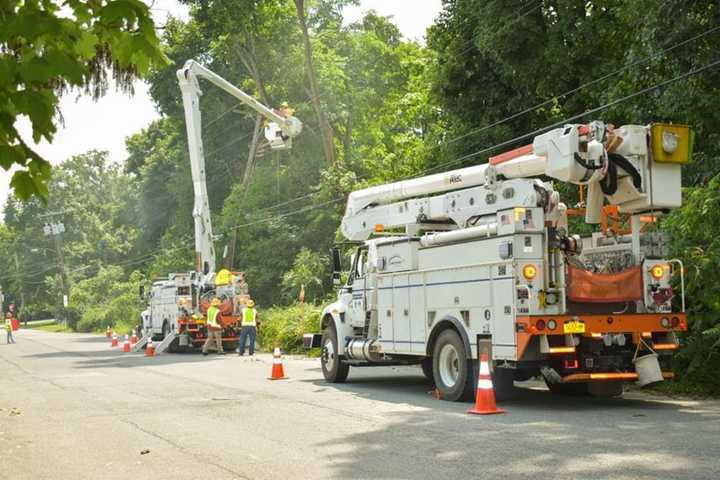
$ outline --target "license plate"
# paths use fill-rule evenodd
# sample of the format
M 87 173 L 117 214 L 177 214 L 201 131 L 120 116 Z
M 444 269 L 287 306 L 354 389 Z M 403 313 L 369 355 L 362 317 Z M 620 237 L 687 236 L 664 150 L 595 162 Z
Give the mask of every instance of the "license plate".
M 580 321 L 570 321 L 564 323 L 563 329 L 564 333 L 569 334 L 581 333 L 585 333 L 585 324 Z

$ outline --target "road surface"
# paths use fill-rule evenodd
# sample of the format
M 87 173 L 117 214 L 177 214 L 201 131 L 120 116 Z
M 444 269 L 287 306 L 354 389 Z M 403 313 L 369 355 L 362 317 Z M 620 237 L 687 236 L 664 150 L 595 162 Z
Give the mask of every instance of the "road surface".
M 16 334 L 17 345 L 0 344 L 0 479 L 188 479 L 345 478 L 442 479 L 446 478 L 597 479 L 720 479 L 720 403 L 713 401 L 678 401 L 636 393 L 614 400 L 555 397 L 542 388 L 521 389 L 516 399 L 502 403 L 508 414 L 480 417 L 465 414 L 469 405 L 434 400 L 418 367 L 351 368 L 348 384 L 325 385 L 317 360 L 284 358 L 287 381 L 268 382 L 272 358 L 264 353 L 255 362 L 235 356 L 167 355 L 149 358 L 110 347 L 105 337 L 22 330 Z

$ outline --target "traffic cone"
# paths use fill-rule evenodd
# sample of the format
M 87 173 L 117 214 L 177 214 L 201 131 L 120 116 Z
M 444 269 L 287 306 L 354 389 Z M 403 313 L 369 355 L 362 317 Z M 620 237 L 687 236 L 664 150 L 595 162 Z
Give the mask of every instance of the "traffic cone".
M 273 363 L 271 373 L 271 377 L 268 377 L 269 380 L 277 380 L 286 379 L 284 373 L 281 355 L 280 348 L 275 346 L 273 354 Z
M 119 344 L 118 338 L 116 333 L 114 332 L 113 331 L 111 343 L 111 347 L 117 347 Z
M 106 338 L 111 338 L 112 333 L 110 327 L 108 326 L 106 330 Z
M 152 342 L 152 339 L 148 339 L 147 344 L 145 351 L 145 356 L 152 357 L 156 356 L 155 355 L 155 348 Z
M 125 340 L 123 346 L 123 351 L 127 353 L 129 353 L 131 349 L 130 341 L 128 336 L 126 333 L 125 338 Z
M 133 328 L 132 333 L 131 340 L 131 344 L 135 345 L 138 341 L 138 339 L 135 328 L 134 330 Z
M 490 375 L 488 355 L 484 352 L 481 356 L 475 407 L 466 411 L 468 413 L 482 415 L 506 413 L 502 410 L 497 408 L 495 399 L 493 383 Z

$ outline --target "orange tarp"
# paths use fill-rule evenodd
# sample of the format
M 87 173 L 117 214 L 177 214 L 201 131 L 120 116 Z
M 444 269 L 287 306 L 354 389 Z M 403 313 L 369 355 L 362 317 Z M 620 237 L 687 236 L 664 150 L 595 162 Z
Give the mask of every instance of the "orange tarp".
M 605 303 L 634 301 L 642 299 L 643 293 L 642 271 L 640 266 L 630 268 L 618 273 L 609 274 L 593 273 L 568 265 L 568 299 L 574 302 Z

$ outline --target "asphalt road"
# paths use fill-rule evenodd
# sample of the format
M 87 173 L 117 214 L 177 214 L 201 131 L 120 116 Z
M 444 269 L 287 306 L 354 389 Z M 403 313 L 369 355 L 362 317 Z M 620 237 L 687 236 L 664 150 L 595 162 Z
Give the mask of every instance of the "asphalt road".
M 516 399 L 502 403 L 508 414 L 479 417 L 465 414 L 469 405 L 435 400 L 418 367 L 351 368 L 348 384 L 325 385 L 317 360 L 284 358 L 287 381 L 268 382 L 272 358 L 264 353 L 255 362 L 232 355 L 223 357 L 192 354 L 146 357 L 111 348 L 103 336 L 19 331 L 16 345 L 0 344 L 0 479 L 143 479 L 386 478 L 409 479 L 473 478 L 572 479 L 720 479 L 720 401 L 681 401 L 635 393 L 613 400 L 555 397 L 542 388 L 520 388 Z

